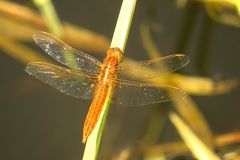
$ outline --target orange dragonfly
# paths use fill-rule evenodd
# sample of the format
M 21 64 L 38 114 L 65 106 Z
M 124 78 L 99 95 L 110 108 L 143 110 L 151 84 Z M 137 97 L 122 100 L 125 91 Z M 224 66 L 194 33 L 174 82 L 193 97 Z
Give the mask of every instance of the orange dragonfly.
M 122 53 L 120 49 L 116 48 L 110 48 L 107 52 L 107 56 L 102 63 L 93 57 L 83 52 L 73 48 L 68 45 L 54 36 L 44 32 L 35 33 L 33 37 L 36 43 L 49 55 L 57 61 L 69 68 L 66 68 L 44 62 L 34 62 L 27 64 L 25 71 L 49 85 L 68 95 L 78 98 L 89 99 L 93 99 L 86 118 L 83 129 L 83 138 L 82 142 L 85 143 L 87 139 L 93 130 L 96 124 L 106 99 L 107 94 L 111 83 L 112 87 L 112 103 L 124 105 L 135 106 L 164 102 L 169 100 L 171 96 L 169 90 L 175 91 L 184 96 L 184 92 L 180 89 L 174 86 L 139 82 L 121 79 L 116 78 L 117 74 L 120 74 L 127 70 L 139 73 L 147 78 L 150 76 L 141 74 L 143 68 L 163 63 L 167 65 L 168 71 L 174 71 L 179 69 L 186 65 L 190 61 L 187 56 L 180 54 L 170 55 L 165 57 L 147 61 L 140 61 L 130 65 L 119 63 L 122 58 Z M 67 57 L 73 57 L 71 58 L 65 58 Z

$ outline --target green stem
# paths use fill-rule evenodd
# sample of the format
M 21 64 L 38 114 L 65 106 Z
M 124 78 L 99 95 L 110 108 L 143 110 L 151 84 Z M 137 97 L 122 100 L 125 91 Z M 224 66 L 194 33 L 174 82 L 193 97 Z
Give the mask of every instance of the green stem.
M 118 47 L 119 48 L 124 52 L 126 43 L 127 41 L 130 28 L 135 7 L 137 0 L 123 0 L 122 6 L 120 11 L 118 19 L 113 36 L 110 48 Z
M 51 33 L 58 37 L 63 37 L 64 35 L 64 30 L 60 20 L 58 17 L 57 13 L 51 0 L 32 0 L 39 9 L 42 16 L 46 22 L 47 26 Z M 77 65 L 77 63 L 74 55 L 68 53 L 64 53 L 64 55 L 65 59 L 69 62 L 71 67 L 73 67 Z
M 60 21 L 57 14 L 51 1 L 52 0 L 33 0 L 33 1 L 39 9 L 43 18 L 44 18 L 51 33 L 59 37 L 62 37 L 64 33 L 64 31 Z
M 119 15 L 111 43 L 111 48 L 116 47 L 120 48 L 124 53 L 124 51 L 127 40 L 130 28 L 135 7 L 137 0 L 123 0 L 123 1 Z M 111 89 L 112 91 L 112 87 L 111 85 L 107 94 L 107 99 L 104 104 L 103 108 L 96 126 L 91 134 L 88 139 L 86 145 L 83 157 L 83 160 L 95 160 L 97 156 L 103 130 L 106 119 L 110 104 L 112 95 Z

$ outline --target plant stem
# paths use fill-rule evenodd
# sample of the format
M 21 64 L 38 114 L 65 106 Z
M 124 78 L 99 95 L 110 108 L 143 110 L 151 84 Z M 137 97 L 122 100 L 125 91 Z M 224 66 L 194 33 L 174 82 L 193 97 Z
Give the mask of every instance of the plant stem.
M 123 0 L 122 6 L 120 11 L 118 19 L 113 36 L 110 48 L 117 47 L 119 48 L 124 52 L 130 28 L 135 7 L 137 0 Z
M 38 7 L 40 11 L 42 16 L 45 20 L 51 33 L 59 37 L 62 37 L 64 33 L 63 30 L 63 28 L 57 14 L 51 1 L 52 0 L 33 0 L 33 1 L 37 7 L 38 5 Z
M 116 47 L 120 48 L 123 52 L 124 52 L 130 28 L 135 7 L 137 0 L 123 0 L 123 1 L 119 15 L 111 43 L 111 48 Z M 112 95 L 112 84 L 109 88 L 107 95 L 107 100 L 106 100 L 101 113 L 98 121 L 93 131 L 89 137 L 87 141 L 83 157 L 83 160 L 95 160 L 97 156 L 101 138 L 105 122 L 109 108 Z

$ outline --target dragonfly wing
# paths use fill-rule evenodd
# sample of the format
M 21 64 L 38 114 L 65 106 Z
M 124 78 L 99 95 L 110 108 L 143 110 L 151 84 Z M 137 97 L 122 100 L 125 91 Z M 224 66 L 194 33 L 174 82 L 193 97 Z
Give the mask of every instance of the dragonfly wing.
M 97 74 L 99 71 L 99 67 L 102 63 L 93 57 L 79 50 L 73 48 L 54 36 L 45 32 L 38 32 L 33 35 L 33 38 L 38 45 L 39 46 L 48 54 L 57 61 L 71 68 L 83 70 L 88 72 Z
M 51 86 L 68 95 L 78 98 L 89 99 L 93 98 L 94 95 L 97 82 L 97 75 L 91 74 L 77 70 L 71 70 L 63 68 L 62 67 L 43 62 L 34 62 L 27 64 L 27 65 L 25 69 L 26 72 L 47 84 Z
M 162 85 L 146 83 L 137 82 L 124 80 L 115 80 L 115 87 L 113 96 L 112 101 L 113 103 L 118 104 L 130 106 L 138 106 L 165 102 L 170 100 L 172 95 L 177 94 L 182 98 L 187 94 L 182 90 L 176 87 L 168 85 Z
M 161 74 L 166 73 L 173 72 L 187 65 L 190 61 L 188 56 L 181 54 L 174 54 L 172 55 L 171 55 L 156 59 L 145 61 L 130 62 L 121 63 L 117 69 L 118 70 L 120 75 L 126 72 L 135 74 L 136 75 L 141 75 L 141 77 L 148 79 L 152 77 L 155 77 L 159 75 L 160 72 Z

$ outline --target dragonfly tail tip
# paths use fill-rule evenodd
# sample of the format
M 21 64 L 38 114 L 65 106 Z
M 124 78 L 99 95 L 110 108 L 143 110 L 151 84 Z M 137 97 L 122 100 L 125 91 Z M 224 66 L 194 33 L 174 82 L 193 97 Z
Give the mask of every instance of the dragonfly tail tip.
M 87 140 L 87 137 L 85 136 L 83 136 L 82 143 L 85 144 Z

